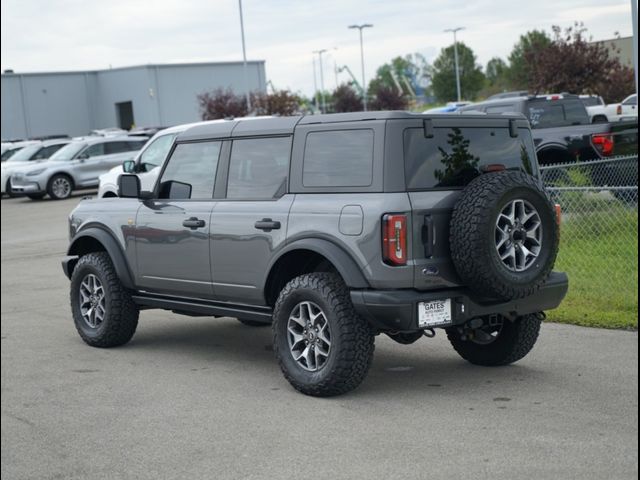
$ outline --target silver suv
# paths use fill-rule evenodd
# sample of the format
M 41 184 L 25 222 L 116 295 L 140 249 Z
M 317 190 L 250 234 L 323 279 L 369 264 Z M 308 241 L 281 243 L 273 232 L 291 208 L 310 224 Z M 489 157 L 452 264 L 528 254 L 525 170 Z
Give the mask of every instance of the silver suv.
M 255 327 L 272 324 L 275 353 L 285 377 L 299 392 L 320 397 L 344 393 L 361 384 L 372 362 L 375 335 L 384 334 L 405 345 L 444 329 L 457 353 L 470 362 L 481 365 L 504 365 L 520 360 L 534 347 L 545 311 L 557 307 L 567 293 L 568 281 L 564 273 L 552 272 L 559 243 L 559 218 L 540 181 L 529 123 L 520 115 L 419 115 L 403 112 L 373 112 L 365 113 L 262 119 L 249 122 L 230 121 L 194 126 L 177 136 L 152 191 L 141 191 L 137 175 L 120 175 L 118 199 L 83 200 L 70 216 L 70 246 L 62 267 L 70 280 L 71 310 L 77 331 L 88 345 L 111 348 L 128 342 L 135 332 L 140 309 L 160 308 L 187 315 L 237 318 L 245 325 Z
M 94 187 L 98 185 L 100 176 L 125 160 L 132 158 L 143 146 L 147 141 L 146 137 L 135 137 L 122 136 L 118 137 L 89 137 L 75 140 L 60 149 L 46 161 L 17 168 L 11 174 L 11 188 L 13 193 L 25 194 L 32 199 L 41 199 L 47 194 L 53 199 L 64 199 L 69 197 L 75 189 Z

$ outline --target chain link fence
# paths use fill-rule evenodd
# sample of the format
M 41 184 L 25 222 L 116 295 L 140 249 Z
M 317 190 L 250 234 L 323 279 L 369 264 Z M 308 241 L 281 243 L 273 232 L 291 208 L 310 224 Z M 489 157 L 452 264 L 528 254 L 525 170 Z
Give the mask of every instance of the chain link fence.
M 592 161 L 541 167 L 542 178 L 554 202 L 561 205 L 563 214 L 561 248 L 556 268 L 565 271 L 570 275 L 571 289 L 563 310 L 558 313 L 568 321 L 603 326 L 637 326 L 638 282 L 638 155 Z M 585 318 L 570 318 L 571 314 Z

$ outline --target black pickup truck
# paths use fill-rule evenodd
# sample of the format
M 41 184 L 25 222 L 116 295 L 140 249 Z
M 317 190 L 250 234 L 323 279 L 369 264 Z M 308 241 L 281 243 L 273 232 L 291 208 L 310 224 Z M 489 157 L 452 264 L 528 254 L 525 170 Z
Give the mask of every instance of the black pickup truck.
M 459 111 L 469 113 L 475 111 L 489 114 L 510 113 L 522 113 L 530 122 L 539 163 L 543 166 L 547 165 L 599 159 L 621 155 L 638 154 L 638 127 L 635 121 L 608 123 L 591 123 L 585 107 L 579 96 L 566 94 L 553 95 L 508 97 L 490 100 L 462 107 Z

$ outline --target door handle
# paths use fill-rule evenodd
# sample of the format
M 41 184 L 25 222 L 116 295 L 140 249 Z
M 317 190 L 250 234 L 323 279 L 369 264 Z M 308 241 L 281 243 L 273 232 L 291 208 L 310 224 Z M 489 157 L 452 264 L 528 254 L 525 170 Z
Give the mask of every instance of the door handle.
M 277 230 L 281 228 L 281 223 L 278 221 L 274 221 L 269 218 L 265 218 L 255 223 L 255 228 L 267 232 L 269 232 L 273 230 Z
M 196 217 L 192 217 L 188 219 L 183 221 L 182 225 L 187 228 L 194 229 L 201 228 L 205 226 L 205 221 L 197 218 Z

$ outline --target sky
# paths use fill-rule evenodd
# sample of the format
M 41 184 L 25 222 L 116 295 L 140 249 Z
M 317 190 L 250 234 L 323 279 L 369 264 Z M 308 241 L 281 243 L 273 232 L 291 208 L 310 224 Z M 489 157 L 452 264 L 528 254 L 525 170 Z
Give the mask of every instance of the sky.
M 617 33 L 623 36 L 632 35 L 630 0 L 540 0 L 534 1 L 490 0 L 243 0 L 247 56 L 249 60 L 265 60 L 267 77 L 277 89 L 286 88 L 308 95 L 314 92 L 313 50 L 327 49 L 323 63 L 325 89 L 336 87 L 335 66 L 348 65 L 359 80 L 361 76 L 359 38 L 356 30 L 349 30 L 347 26 L 356 23 L 370 23 L 375 26 L 364 31 L 365 67 L 367 82 L 373 77 L 377 68 L 396 56 L 419 52 L 432 62 L 441 50 L 452 43 L 452 34 L 442 32 L 448 28 L 465 26 L 458 39 L 474 49 L 481 66 L 495 56 L 506 58 L 521 34 L 532 29 L 550 30 L 552 25 L 569 26 L 575 21 L 584 22 L 594 40 L 610 39 Z M 231 61 L 242 59 L 238 0 L 108 0 L 3 0 L 0 4 L 1 68 L 22 72 L 82 70 L 156 63 Z M 337 79 L 340 84 L 348 80 L 347 73 L 341 73 Z

